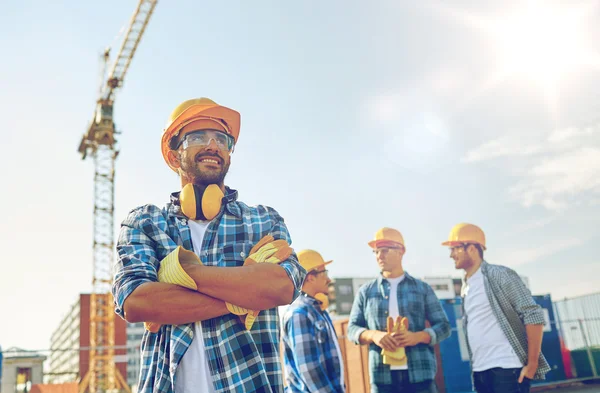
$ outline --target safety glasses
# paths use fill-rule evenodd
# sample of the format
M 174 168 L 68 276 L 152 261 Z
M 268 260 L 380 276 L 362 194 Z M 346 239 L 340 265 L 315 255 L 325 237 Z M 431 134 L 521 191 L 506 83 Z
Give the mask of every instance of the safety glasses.
M 194 146 L 208 146 L 211 140 L 213 140 L 219 149 L 231 153 L 234 147 L 234 140 L 232 136 L 221 131 L 210 129 L 204 129 L 200 130 L 197 130 L 186 133 L 176 148 L 182 147 L 184 149 Z
M 401 250 L 404 248 L 400 247 L 391 247 L 386 246 L 382 247 L 378 247 L 372 250 L 373 253 L 376 254 L 379 252 L 383 254 L 387 254 L 388 252 L 397 250 Z

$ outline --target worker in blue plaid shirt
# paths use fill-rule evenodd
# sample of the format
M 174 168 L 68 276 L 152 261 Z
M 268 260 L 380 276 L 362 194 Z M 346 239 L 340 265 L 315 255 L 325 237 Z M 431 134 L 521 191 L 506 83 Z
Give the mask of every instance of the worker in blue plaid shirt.
M 141 345 L 141 370 L 138 388 L 139 393 L 236 392 L 283 392 L 283 380 L 279 352 L 279 322 L 277 306 L 291 303 L 299 294 L 306 274 L 293 252 L 280 263 L 246 263 L 253 247 L 267 235 L 272 236 L 269 245 L 277 243 L 272 239 L 282 239 L 289 244 L 291 240 L 283 220 L 274 209 L 264 206 L 250 207 L 237 200 L 237 192 L 223 185 L 230 163 L 230 155 L 239 136 L 240 114 L 205 98 L 186 101 L 175 109 L 163 134 L 162 153 L 168 165 L 180 176 L 183 190 L 171 195 L 171 200 L 163 210 L 150 204 L 132 210 L 123 222 L 117 246 L 118 255 L 113 290 L 116 312 L 130 322 L 147 322 L 150 330 L 145 332 Z M 249 330 L 245 323 L 251 314 L 256 317 Z
M 400 232 L 391 228 L 382 228 L 376 233 L 375 239 L 368 243 L 375 254 L 381 273 L 379 277 L 363 285 L 355 297 L 349 321 L 348 332 L 349 339 L 357 344 L 369 345 L 369 371 L 372 393 L 404 392 L 413 393 L 436 393 L 437 389 L 434 380 L 437 368 L 433 346 L 450 336 L 450 325 L 437 297 L 428 284 L 409 275 L 402 267 L 402 259 L 405 252 L 404 239 Z M 405 349 L 407 365 L 393 365 L 383 364 L 382 349 L 393 352 L 401 347 Z M 387 317 L 407 317 L 409 325 L 407 330 L 388 334 L 387 327 Z M 430 323 L 431 327 L 426 327 L 425 321 Z
M 302 289 L 302 294 L 287 309 L 283 318 L 283 339 L 285 355 L 285 363 L 287 378 L 287 391 L 291 393 L 306 393 L 310 392 L 331 393 L 345 393 L 344 374 L 344 368 L 339 344 L 332 321 L 327 311 L 329 286 L 330 282 L 326 267 L 331 261 L 326 262 L 318 252 L 313 250 L 303 250 L 298 253 L 298 260 L 307 273 Z

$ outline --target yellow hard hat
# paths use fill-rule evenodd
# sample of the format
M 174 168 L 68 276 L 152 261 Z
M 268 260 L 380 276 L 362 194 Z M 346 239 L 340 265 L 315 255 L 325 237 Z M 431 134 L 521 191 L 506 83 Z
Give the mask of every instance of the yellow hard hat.
M 400 245 L 405 246 L 403 237 L 401 233 L 397 230 L 392 228 L 385 227 L 380 229 L 376 232 L 374 240 L 371 241 L 367 244 L 372 248 L 380 246 L 393 246 Z
M 466 223 L 461 223 L 454 226 L 451 231 L 449 235 L 448 240 L 442 243 L 443 246 L 452 246 L 459 245 L 467 243 L 479 244 L 486 251 L 486 244 L 485 235 L 483 231 L 477 226 L 472 224 Z
M 229 108 L 219 105 L 210 99 L 206 98 L 197 98 L 185 101 L 177 106 L 170 115 L 162 136 L 161 143 L 161 149 L 163 157 L 171 169 L 175 170 L 168 161 L 167 154 L 171 148 L 170 144 L 172 139 L 177 136 L 183 127 L 195 120 L 204 118 L 213 120 L 222 125 L 227 132 L 234 138 L 234 142 L 237 143 L 240 129 L 241 116 L 238 112 Z
M 333 262 L 332 260 L 326 262 L 321 255 L 316 251 L 307 249 L 298 252 L 297 254 L 299 263 L 307 272 L 307 273 L 315 269 L 320 266 L 324 266 L 329 264 Z

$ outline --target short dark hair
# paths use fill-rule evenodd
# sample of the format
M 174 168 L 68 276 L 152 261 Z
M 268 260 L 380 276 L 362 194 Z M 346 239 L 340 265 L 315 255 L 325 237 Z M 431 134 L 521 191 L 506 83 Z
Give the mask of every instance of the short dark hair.
M 483 259 L 483 249 L 481 245 L 476 243 L 470 243 L 466 246 L 471 245 L 473 245 L 477 250 L 481 259 Z

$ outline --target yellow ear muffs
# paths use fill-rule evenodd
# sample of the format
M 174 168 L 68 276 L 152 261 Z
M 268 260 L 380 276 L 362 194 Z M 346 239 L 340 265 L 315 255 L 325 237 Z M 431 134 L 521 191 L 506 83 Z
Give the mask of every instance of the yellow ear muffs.
M 190 219 L 195 220 L 212 220 L 220 211 L 224 194 L 217 184 L 211 184 L 205 187 L 199 186 L 188 182 L 183 188 L 180 194 L 180 204 L 183 214 Z
M 326 310 L 329 305 L 329 299 L 327 295 L 323 293 L 318 293 L 316 294 L 315 294 L 314 298 L 320 302 L 320 307 L 322 311 Z

